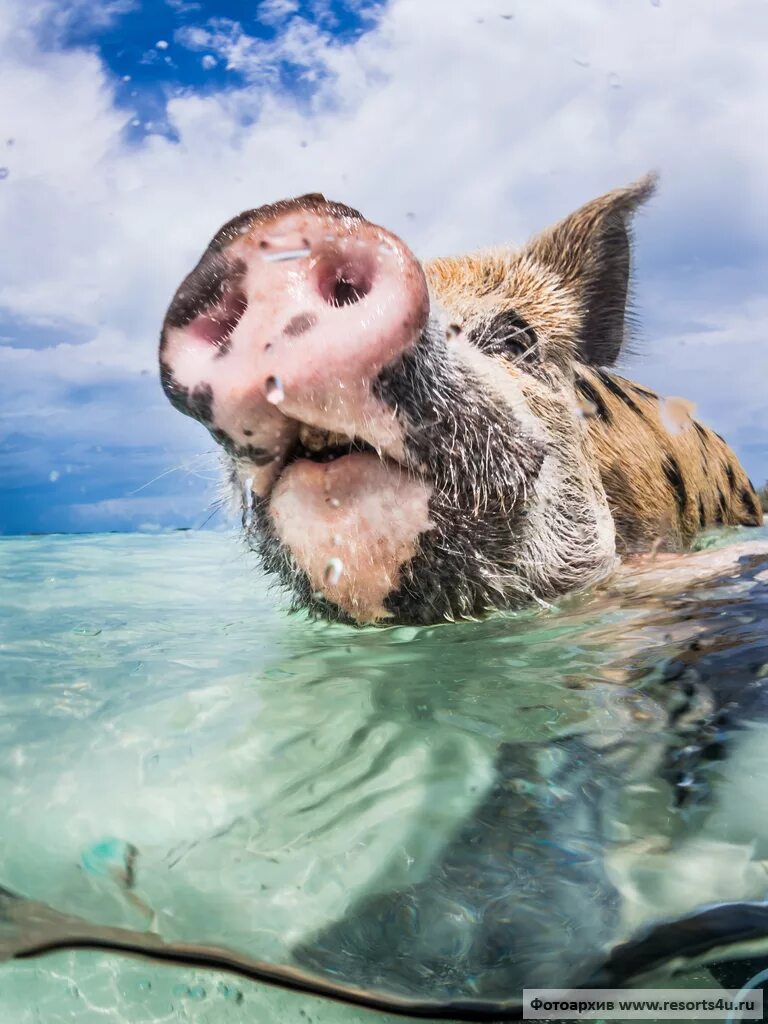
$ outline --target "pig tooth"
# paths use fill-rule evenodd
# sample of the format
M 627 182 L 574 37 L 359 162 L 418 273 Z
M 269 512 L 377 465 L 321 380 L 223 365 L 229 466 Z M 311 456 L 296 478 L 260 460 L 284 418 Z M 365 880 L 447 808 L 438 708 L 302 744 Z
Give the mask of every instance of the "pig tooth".
M 326 443 L 328 447 L 338 447 L 351 444 L 352 442 L 351 438 L 344 434 L 336 432 L 328 432 Z
M 316 452 L 326 449 L 351 444 L 351 440 L 347 435 L 336 432 L 331 432 L 302 423 L 299 429 L 299 439 L 302 445 L 309 451 Z
M 320 451 L 328 446 L 328 432 L 319 428 L 310 426 L 306 424 L 302 424 L 299 430 L 299 438 L 302 444 L 307 450 L 315 452 Z

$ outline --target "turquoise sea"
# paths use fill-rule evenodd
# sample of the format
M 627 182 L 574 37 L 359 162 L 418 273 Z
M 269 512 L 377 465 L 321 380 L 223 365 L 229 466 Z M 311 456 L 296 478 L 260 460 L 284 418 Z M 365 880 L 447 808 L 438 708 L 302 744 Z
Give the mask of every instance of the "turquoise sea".
M 564 985 L 595 968 L 617 944 L 705 904 L 768 898 L 768 756 L 760 679 L 768 683 L 768 529 L 723 537 L 714 544 L 754 543 L 754 551 L 704 582 L 638 586 L 571 599 L 559 607 L 430 628 L 353 629 L 289 614 L 234 535 L 215 532 L 0 538 L 0 887 L 14 896 L 0 917 L 0 1014 L 2 1024 L 115 1024 L 385 1021 L 387 1014 L 270 987 L 229 971 L 142 959 L 102 949 L 63 949 L 28 959 L 12 959 L 32 930 L 48 928 L 48 909 L 75 921 L 161 935 L 168 943 L 222 948 L 371 991 L 444 1001 L 510 999 L 521 981 Z M 718 984 L 707 970 L 685 971 L 675 985 Z M 739 693 L 750 686 L 750 702 L 744 711 Z

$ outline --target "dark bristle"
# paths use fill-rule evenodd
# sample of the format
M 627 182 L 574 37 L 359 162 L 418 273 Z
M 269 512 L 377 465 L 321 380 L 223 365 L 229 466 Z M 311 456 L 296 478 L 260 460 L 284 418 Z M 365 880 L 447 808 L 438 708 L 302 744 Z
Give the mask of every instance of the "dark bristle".
M 685 511 L 687 503 L 687 492 L 681 469 L 677 460 L 671 455 L 667 455 L 663 462 L 662 467 L 666 477 L 674 493 L 679 513 L 682 515 Z
M 594 385 L 584 377 L 577 375 L 576 380 L 576 386 L 582 396 L 594 405 L 596 417 L 608 424 L 612 423 L 612 418 L 604 400 L 602 396 Z
M 597 375 L 603 384 L 612 394 L 623 402 L 637 414 L 642 416 L 642 411 L 632 397 L 622 387 L 614 377 L 602 370 L 598 370 Z

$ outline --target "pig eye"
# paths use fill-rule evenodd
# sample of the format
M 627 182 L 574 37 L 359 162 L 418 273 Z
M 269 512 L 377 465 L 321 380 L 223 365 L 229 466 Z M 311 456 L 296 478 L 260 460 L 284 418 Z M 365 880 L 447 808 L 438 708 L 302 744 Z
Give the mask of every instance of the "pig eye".
M 537 333 L 533 328 L 517 311 L 510 309 L 496 314 L 469 332 L 470 341 L 486 354 L 500 356 L 518 361 L 523 365 L 539 361 L 540 357 Z

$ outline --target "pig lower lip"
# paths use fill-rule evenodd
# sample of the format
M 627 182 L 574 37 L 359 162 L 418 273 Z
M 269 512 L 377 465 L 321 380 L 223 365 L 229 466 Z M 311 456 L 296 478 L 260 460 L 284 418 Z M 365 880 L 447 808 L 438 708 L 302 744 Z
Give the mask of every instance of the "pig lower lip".
M 352 452 L 325 464 L 302 458 L 287 466 L 274 487 L 270 501 L 270 514 L 281 542 L 287 546 L 299 567 L 305 572 L 313 588 L 359 622 L 387 619 L 385 599 L 398 586 L 401 569 L 417 552 L 420 534 L 432 528 L 429 513 L 430 486 L 422 479 L 405 474 L 401 466 L 370 453 Z

